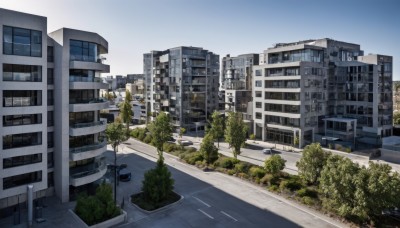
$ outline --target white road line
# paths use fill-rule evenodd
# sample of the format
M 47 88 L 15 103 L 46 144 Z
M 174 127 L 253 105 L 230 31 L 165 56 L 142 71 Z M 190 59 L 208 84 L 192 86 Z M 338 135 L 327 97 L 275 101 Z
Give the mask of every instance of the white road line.
M 200 202 L 208 207 L 212 207 L 211 206 L 198 198 L 194 196 L 191 196 Z
M 239 221 L 233 217 L 225 212 L 224 211 L 220 211 L 221 213 L 232 219 L 236 222 Z
M 213 217 L 200 209 L 197 210 L 199 211 L 211 219 L 215 219 Z

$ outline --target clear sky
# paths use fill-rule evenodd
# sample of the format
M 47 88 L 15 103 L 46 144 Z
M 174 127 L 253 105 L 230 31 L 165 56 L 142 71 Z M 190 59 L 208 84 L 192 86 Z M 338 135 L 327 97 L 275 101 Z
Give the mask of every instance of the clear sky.
M 66 27 L 95 32 L 104 37 L 109 43 L 109 52 L 106 63 L 111 65 L 111 75 L 137 73 L 143 73 L 143 54 L 152 50 L 163 50 L 178 46 L 195 46 L 202 47 L 218 54 L 222 57 L 228 54 L 235 55 L 249 53 L 260 53 L 274 43 L 289 42 L 317 38 L 329 38 L 359 44 L 366 54 L 373 53 L 390 55 L 394 57 L 394 79 L 400 80 L 400 0 L 277 0 L 273 1 L 263 0 L 102 0 L 0 0 L 0 7 L 48 17 L 48 33 L 62 27 Z

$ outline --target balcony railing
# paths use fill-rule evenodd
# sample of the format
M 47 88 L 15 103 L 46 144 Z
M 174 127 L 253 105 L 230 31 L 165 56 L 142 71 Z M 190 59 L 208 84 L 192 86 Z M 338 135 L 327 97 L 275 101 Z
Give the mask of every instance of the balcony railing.
M 105 159 L 101 159 L 101 160 L 92 164 L 82 167 L 79 168 L 79 171 L 75 172 L 76 173 L 71 173 L 70 177 L 74 179 L 81 178 L 87 176 L 92 175 L 106 169 L 106 164 Z
M 99 82 L 97 83 L 102 82 L 101 78 L 93 77 L 89 77 L 73 76 L 69 76 L 69 81 L 72 82 Z
M 70 148 L 70 153 L 79 153 L 94 150 L 99 149 L 107 145 L 107 141 L 104 140 L 103 142 L 95 143 L 96 144 L 87 145 L 79 147 Z
M 73 124 L 72 123 L 71 128 L 83 128 L 96 126 L 105 125 L 106 123 L 106 121 L 96 121 L 95 122 L 83 123 L 79 123 Z
M 94 99 L 86 100 L 80 100 L 78 101 L 70 100 L 70 104 L 81 104 L 96 103 L 102 103 L 107 102 L 107 100 L 103 98 L 92 98 Z

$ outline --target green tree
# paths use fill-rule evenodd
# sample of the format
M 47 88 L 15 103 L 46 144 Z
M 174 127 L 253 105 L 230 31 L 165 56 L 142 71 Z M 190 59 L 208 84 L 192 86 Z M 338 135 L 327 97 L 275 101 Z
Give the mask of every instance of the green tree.
M 144 179 L 142 183 L 142 188 L 143 194 L 145 201 L 150 203 L 155 204 L 168 198 L 168 197 L 172 192 L 174 188 L 174 181 L 171 176 L 171 174 L 166 165 L 164 164 L 163 159 L 158 158 L 157 164 L 155 168 L 148 171 L 144 174 Z
M 152 123 L 151 122 L 148 128 L 152 136 L 152 144 L 156 147 L 158 155 L 159 155 L 159 159 L 163 160 L 163 146 L 172 136 L 173 129 L 171 124 L 169 115 L 163 112 L 161 112 Z
M 350 159 L 337 155 L 333 155 L 328 157 L 326 164 L 323 169 L 321 173 L 319 188 L 321 193 L 323 197 L 322 199 L 323 205 L 326 209 L 331 210 L 344 217 L 349 218 L 355 215 L 353 210 L 355 207 L 355 192 L 357 192 L 357 186 L 354 181 L 355 178 L 359 172 L 360 168 L 358 164 L 353 163 Z
M 185 128 L 181 127 L 179 131 L 179 136 L 182 140 L 182 136 L 185 134 L 186 130 Z
M 120 113 L 122 121 L 126 124 L 126 136 L 129 137 L 129 133 L 130 131 L 129 126 L 133 116 L 132 105 L 131 106 L 132 99 L 131 94 L 129 90 L 127 90 L 124 102 L 120 104 Z
M 394 112 L 393 119 L 393 124 L 398 125 L 400 125 L 400 112 Z
M 108 125 L 105 131 L 108 143 L 109 144 L 111 145 L 114 151 L 114 165 L 116 168 L 117 162 L 117 157 L 118 147 L 122 142 L 126 140 L 126 136 L 123 130 L 123 126 L 121 122 L 117 120 L 116 121 Z M 114 194 L 114 199 L 116 202 L 116 184 L 117 176 L 116 169 L 115 167 L 114 169 L 114 175 L 115 179 L 114 184 L 115 189 Z
M 284 169 L 285 167 L 286 160 L 282 159 L 281 156 L 277 155 L 272 155 L 270 158 L 266 159 L 264 163 L 264 167 L 267 173 L 269 173 L 273 175 L 276 175 L 281 172 L 280 171 Z
M 210 134 L 206 134 L 202 141 L 200 148 L 200 150 L 199 150 L 206 162 L 207 166 L 212 163 L 218 159 L 218 149 L 214 144 L 214 140 L 212 135 Z
M 313 143 L 311 144 L 306 146 L 303 150 L 301 159 L 296 163 L 296 165 L 298 169 L 299 174 L 303 179 L 309 183 L 314 184 L 317 182 L 323 168 L 330 153 L 325 152 L 322 148 L 319 143 Z
M 214 111 L 212 115 L 212 119 L 211 128 L 209 129 L 214 139 L 217 139 L 218 147 L 219 149 L 219 139 L 223 137 L 224 137 L 224 122 L 223 118 L 218 111 Z
M 254 140 L 252 141 L 255 142 L 255 135 L 253 134 L 252 133 L 249 137 L 250 140 Z
M 236 159 L 238 154 L 240 154 L 240 148 L 244 145 L 246 140 L 246 136 L 248 129 L 247 125 L 244 122 L 241 114 L 236 112 L 229 112 L 228 114 L 228 118 L 226 122 L 225 137 L 225 141 L 229 143 L 233 148 L 233 154 Z

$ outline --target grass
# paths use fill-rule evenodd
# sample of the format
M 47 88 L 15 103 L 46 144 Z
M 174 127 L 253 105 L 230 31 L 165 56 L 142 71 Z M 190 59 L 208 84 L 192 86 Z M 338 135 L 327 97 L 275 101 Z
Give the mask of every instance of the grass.
M 136 205 L 140 207 L 142 209 L 149 211 L 153 211 L 176 202 L 181 199 L 181 196 L 173 192 L 168 196 L 168 198 L 160 202 L 154 204 L 150 202 L 145 201 L 145 200 L 142 194 L 144 193 L 140 192 L 131 196 L 131 202 Z

